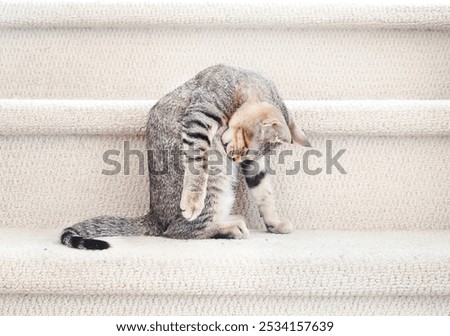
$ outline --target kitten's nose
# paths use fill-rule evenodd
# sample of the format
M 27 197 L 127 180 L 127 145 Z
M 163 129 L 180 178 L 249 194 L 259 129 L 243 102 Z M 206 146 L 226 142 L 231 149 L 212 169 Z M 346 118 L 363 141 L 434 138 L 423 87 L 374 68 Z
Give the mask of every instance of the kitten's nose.
M 245 148 L 236 148 L 230 145 L 229 149 L 227 150 L 227 154 L 229 158 L 236 162 L 242 162 L 245 155 L 247 151 Z
M 232 158 L 233 161 L 238 162 L 240 163 L 242 160 L 242 159 L 241 155 L 233 155 Z

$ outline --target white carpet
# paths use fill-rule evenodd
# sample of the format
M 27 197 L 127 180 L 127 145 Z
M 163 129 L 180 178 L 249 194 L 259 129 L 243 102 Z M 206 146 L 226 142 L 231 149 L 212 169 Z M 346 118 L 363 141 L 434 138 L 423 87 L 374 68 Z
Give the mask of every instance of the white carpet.
M 291 315 L 299 316 L 312 315 L 320 316 L 331 315 L 448 315 L 450 311 L 450 296 L 328 296 L 324 297 L 272 296 L 211 296 L 195 295 L 191 296 L 181 295 L 118 295 L 114 294 L 102 295 L 32 294 L 0 294 L 0 310 L 2 314 L 9 315 L 145 315 L 257 315 L 269 316 L 278 315 Z
M 80 251 L 61 246 L 56 239 L 58 230 L 2 229 L 0 239 L 0 280 L 0 315 L 162 315 L 166 314 L 193 315 L 211 314 L 226 315 L 252 314 L 281 315 L 362 315 L 408 314 L 441 315 L 450 313 L 450 235 L 449 231 L 336 232 L 330 231 L 299 231 L 285 237 L 252 230 L 250 239 L 239 241 L 177 241 L 154 237 L 109 238 L 113 248 L 100 252 Z
M 35 27 L 23 20 L 42 22 L 43 13 L 48 13 L 48 8 L 39 11 L 40 15 L 33 17 L 34 9 L 10 4 L 23 16 L 20 27 L 4 25 L 0 30 L 0 98 L 65 99 L 157 99 L 205 67 L 218 63 L 236 64 L 258 70 L 273 78 L 283 98 L 292 100 L 341 99 L 448 99 L 450 88 L 450 30 L 443 27 L 416 29 L 396 29 L 395 19 L 390 27 L 389 17 L 381 27 L 362 25 L 351 26 L 344 23 L 337 26 L 326 25 L 307 27 L 300 23 L 294 27 L 260 25 L 256 28 L 241 26 L 217 26 L 212 23 L 198 27 L 181 23 L 173 26 L 162 24 L 139 27 L 132 26 L 88 28 L 50 23 L 44 27 Z M 409 7 L 402 11 L 385 9 L 388 14 L 405 16 L 414 22 L 417 9 Z M 445 21 L 448 10 L 433 9 L 434 15 Z M 62 22 L 70 21 L 75 15 L 62 16 Z M 9 18 L 0 11 L 0 22 Z M 77 15 L 74 20 L 84 22 L 85 17 Z M 360 11 L 355 11 L 353 18 L 360 18 Z M 296 21 L 297 17 L 294 12 L 289 20 Z M 167 15 L 176 15 L 178 11 L 172 10 Z M 260 18 L 269 21 L 270 14 Z M 316 17 L 322 15 L 320 10 L 314 13 Z M 267 8 L 266 15 L 273 9 Z M 192 19 L 204 16 L 197 15 Z
M 283 218 L 292 218 L 299 229 L 361 230 L 384 229 L 447 229 L 450 222 L 450 179 L 448 171 L 450 164 L 450 101 L 289 101 L 288 105 L 298 123 L 305 129 L 315 149 L 321 151 L 322 157 L 309 159 L 311 169 L 323 168 L 319 175 L 307 175 L 304 170 L 304 148 L 289 145 L 283 149 L 292 150 L 291 155 L 274 159 L 275 176 L 271 176 L 274 186 L 275 196 Z M 0 100 L 0 144 L 5 160 L 0 160 L 0 167 L 3 173 L 3 191 L 0 195 L 0 227 L 57 228 L 61 229 L 83 219 L 104 214 L 127 216 L 143 215 L 148 209 L 148 177 L 140 174 L 138 157 L 130 156 L 130 174 L 124 175 L 124 141 L 130 141 L 130 148 L 145 151 L 144 132 L 146 115 L 153 102 L 140 101 Z M 260 216 L 243 188 L 236 210 L 245 215 L 251 227 L 260 226 Z M 332 140 L 332 156 L 342 149 L 346 150 L 339 162 L 348 174 L 340 174 L 334 166 L 331 174 L 326 174 L 326 140 Z M 112 155 L 122 166 L 120 174 L 112 176 L 103 175 L 102 170 L 112 170 L 102 159 L 106 150 L 120 150 L 120 156 Z M 299 173 L 287 175 L 295 166 L 295 161 L 300 164 Z M 142 171 L 147 174 L 146 164 L 142 162 Z
M 159 1 L 106 2 L 94 0 L 80 2 L 31 0 L 18 2 L 0 1 L 0 295 L 0 314 L 88 314 L 128 315 L 133 314 L 279 314 L 450 315 L 450 6 L 435 5 L 380 4 L 335 6 L 318 2 L 313 6 L 281 3 L 250 5 L 241 2 L 200 5 L 182 2 L 163 3 Z M 289 218 L 299 230 L 288 236 L 274 236 L 253 230 L 251 238 L 245 241 L 174 241 L 155 237 L 111 238 L 113 249 L 101 252 L 75 251 L 57 243 L 58 231 L 82 219 L 103 214 L 128 216 L 143 215 L 148 209 L 148 177 L 140 173 L 136 157 L 131 158 L 129 175 L 103 176 L 103 153 L 110 149 L 122 151 L 117 158 L 123 164 L 123 141 L 131 141 L 131 148 L 145 151 L 144 132 L 146 115 L 153 102 L 207 66 L 219 63 L 236 64 L 266 73 L 274 80 L 298 124 L 305 129 L 314 147 L 324 156 L 311 160 L 310 168 L 325 168 L 326 142 L 332 140 L 333 153 L 346 148 L 340 161 L 348 174 L 305 174 L 285 175 L 297 159 L 303 165 L 304 148 L 292 148 L 292 156 L 279 166 L 272 182 L 282 218 Z M 242 187 L 236 210 L 245 215 L 252 229 L 261 228 L 260 215 Z
M 299 125 L 308 133 L 327 135 L 402 136 L 450 136 L 450 100 L 322 100 L 295 100 L 286 102 L 287 107 Z M 146 121 L 150 109 L 156 101 L 152 100 L 46 100 L 24 99 L 0 99 L 0 134 L 5 135 L 132 135 L 145 135 Z
M 450 10 L 448 6 L 436 4 L 429 5 L 426 1 L 419 5 L 414 5 L 393 1 L 383 3 L 376 1 L 365 7 L 357 2 L 331 5 L 329 1 L 318 0 L 310 3 L 278 1 L 277 2 L 263 1 L 258 2 L 216 1 L 201 2 L 189 0 L 181 1 L 135 0 L 131 2 L 119 2 L 107 3 L 96 0 L 85 0 L 81 3 L 68 0 L 53 1 L 49 0 L 27 0 L 21 4 L 4 2 L 0 4 L 0 10 L 3 14 L 0 27 L 31 27 L 35 28 L 52 27 L 123 27 L 136 26 L 145 27 L 157 25 L 176 25 L 250 27 L 272 26 L 279 27 L 332 26 L 363 26 L 401 28 L 450 28 Z
M 392 231 L 374 232 L 330 231 L 297 231 L 290 235 L 275 235 L 253 230 L 248 240 L 219 240 L 193 241 L 173 240 L 157 237 L 119 237 L 107 239 L 112 244 L 112 248 L 101 252 L 70 249 L 58 243 L 58 230 L 2 229 L 0 240 L 0 266 L 2 270 L 0 294 L 100 294 L 155 295 L 282 296 L 292 297 L 355 296 L 421 296 L 450 295 L 450 234 L 449 230 L 433 231 Z

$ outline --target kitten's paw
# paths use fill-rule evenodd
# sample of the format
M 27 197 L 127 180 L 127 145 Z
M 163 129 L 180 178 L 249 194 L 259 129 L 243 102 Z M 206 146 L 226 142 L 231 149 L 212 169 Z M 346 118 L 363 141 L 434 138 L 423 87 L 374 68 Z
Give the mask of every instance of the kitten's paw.
M 223 228 L 221 229 L 220 236 L 224 238 L 233 239 L 245 239 L 249 237 L 249 231 L 243 218 L 238 218 L 240 219 L 234 219 L 233 221 L 229 222 L 225 222 Z
M 266 223 L 267 230 L 272 233 L 287 234 L 293 232 L 293 226 L 291 222 L 289 221 L 278 221 L 274 222 Z
M 249 236 L 249 231 L 246 225 L 246 223 L 244 219 L 242 218 L 243 219 L 239 219 L 237 223 L 237 227 L 239 230 L 241 234 L 240 240 L 241 239 L 247 239 Z
M 180 205 L 183 217 L 190 221 L 191 221 L 197 218 L 203 210 L 204 206 L 205 195 L 201 193 L 190 192 L 188 193 L 183 193 Z
M 217 227 L 217 234 L 213 236 L 214 238 L 235 239 L 244 239 L 248 238 L 249 234 L 249 230 L 247 228 L 245 220 L 242 216 L 232 215 L 234 216 L 229 216 L 226 220 L 222 222 L 218 222 L 214 223 Z

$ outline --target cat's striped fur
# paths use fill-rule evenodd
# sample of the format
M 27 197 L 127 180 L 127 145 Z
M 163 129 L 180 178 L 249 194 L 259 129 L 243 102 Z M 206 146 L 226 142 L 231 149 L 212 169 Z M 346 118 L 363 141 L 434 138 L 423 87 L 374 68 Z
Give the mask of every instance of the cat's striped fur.
M 294 142 L 307 146 L 309 145 L 302 131 L 295 126 L 273 83 L 265 77 L 252 71 L 225 65 L 216 65 L 206 69 L 158 101 L 150 111 L 147 128 L 147 143 L 153 169 L 159 171 L 164 165 L 170 169 L 167 174 L 150 174 L 150 213 L 138 218 L 124 218 L 105 216 L 86 220 L 64 230 L 61 235 L 61 244 L 80 249 L 104 249 L 109 247 L 109 243 L 95 238 L 122 235 L 150 235 L 184 239 L 203 238 L 244 238 L 249 235 L 244 219 L 239 216 L 229 216 L 234 200 L 234 190 L 238 172 L 242 166 L 247 183 L 253 194 L 269 231 L 276 233 L 287 233 L 292 231 L 292 225 L 278 218 L 269 183 L 264 170 L 264 153 L 283 142 Z M 206 169 L 209 150 L 215 150 L 225 159 L 218 168 L 220 173 L 208 174 Z M 179 167 L 177 158 L 181 156 L 183 176 L 177 174 L 175 167 Z M 259 168 L 251 170 L 257 163 Z

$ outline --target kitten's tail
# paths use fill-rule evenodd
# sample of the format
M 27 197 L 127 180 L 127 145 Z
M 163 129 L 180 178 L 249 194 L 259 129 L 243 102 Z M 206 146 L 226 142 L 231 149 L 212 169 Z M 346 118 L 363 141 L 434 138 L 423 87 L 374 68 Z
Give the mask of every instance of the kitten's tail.
M 152 235 L 159 235 L 157 227 L 151 220 L 151 215 L 148 214 L 143 216 L 134 218 L 128 218 L 107 216 L 103 216 L 90 219 L 84 221 L 76 224 L 63 230 L 60 236 L 60 240 L 62 244 L 70 247 L 79 249 L 100 250 L 106 249 L 110 247 L 109 243 L 103 240 L 93 239 L 98 237 L 119 236 Z

